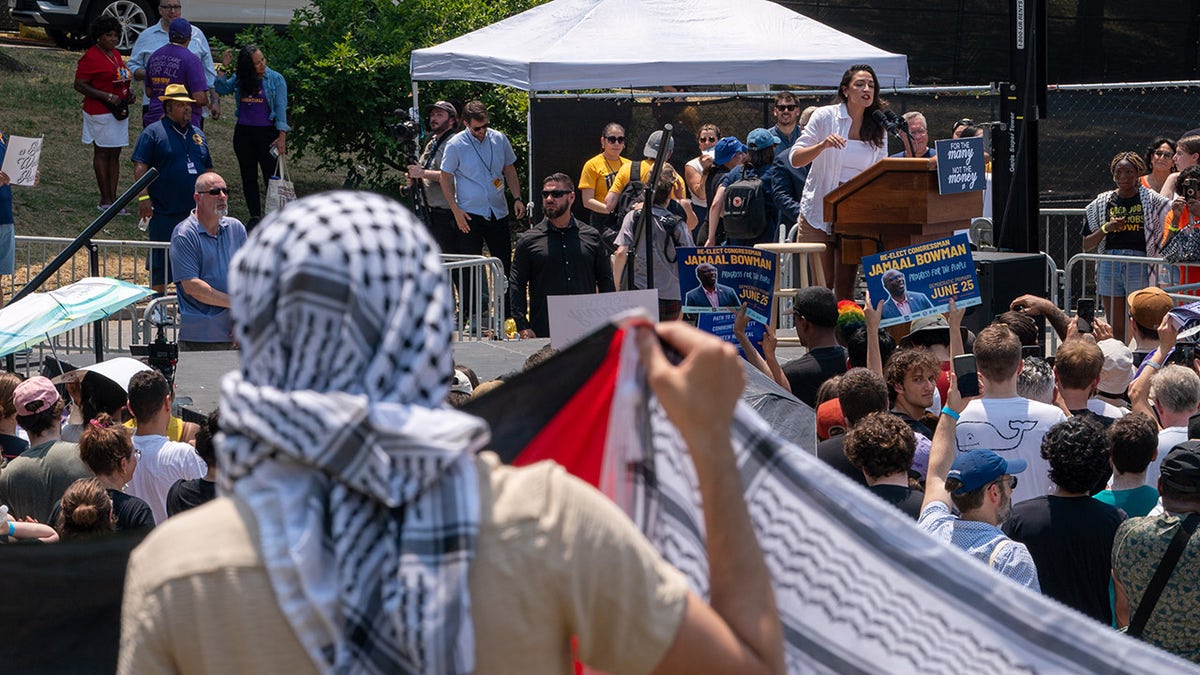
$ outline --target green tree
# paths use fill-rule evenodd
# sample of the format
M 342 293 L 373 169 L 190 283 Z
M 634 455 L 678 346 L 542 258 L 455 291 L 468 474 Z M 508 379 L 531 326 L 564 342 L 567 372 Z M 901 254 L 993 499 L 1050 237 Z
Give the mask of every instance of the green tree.
M 259 29 L 240 34 L 238 44 L 258 43 L 271 66 L 285 76 L 289 89 L 289 121 L 296 131 L 289 137 L 289 149 L 319 157 L 321 169 L 347 171 L 347 184 L 368 186 L 387 191 L 397 185 L 396 167 L 404 164 L 405 149 L 388 134 L 387 126 L 399 120 L 392 111 L 411 107 L 410 53 L 415 49 L 432 46 L 490 24 L 539 4 L 539 0 L 315 0 L 309 7 L 297 11 L 285 34 Z M 442 98 L 463 102 L 477 97 L 488 104 L 494 126 L 507 132 L 522 166 L 526 152 L 525 120 L 528 103 L 526 93 L 494 85 L 456 81 L 421 84 L 421 100 L 427 104 Z

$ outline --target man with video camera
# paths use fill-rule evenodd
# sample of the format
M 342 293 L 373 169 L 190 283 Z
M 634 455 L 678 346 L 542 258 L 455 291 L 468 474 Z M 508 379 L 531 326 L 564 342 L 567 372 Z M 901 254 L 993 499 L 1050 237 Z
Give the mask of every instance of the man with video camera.
M 447 140 L 458 131 L 458 117 L 455 105 L 441 99 L 429 107 L 426 113 L 427 124 L 432 137 L 426 145 L 417 162 L 407 166 L 407 174 L 410 179 L 423 185 L 427 217 L 425 224 L 444 253 L 457 253 L 455 242 L 457 225 L 449 203 L 440 187 L 440 170 Z

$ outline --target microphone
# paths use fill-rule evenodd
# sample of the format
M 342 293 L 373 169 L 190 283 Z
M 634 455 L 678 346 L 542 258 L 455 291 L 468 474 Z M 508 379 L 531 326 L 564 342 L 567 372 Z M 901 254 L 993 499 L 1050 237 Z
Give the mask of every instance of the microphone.
M 893 120 L 889 118 L 886 112 L 877 108 L 876 110 L 872 111 L 872 117 L 879 125 L 889 131 L 893 131 L 896 125 Z
M 892 124 L 893 128 L 897 128 L 902 129 L 907 132 L 908 128 L 907 121 L 890 109 L 884 112 L 888 119 Z

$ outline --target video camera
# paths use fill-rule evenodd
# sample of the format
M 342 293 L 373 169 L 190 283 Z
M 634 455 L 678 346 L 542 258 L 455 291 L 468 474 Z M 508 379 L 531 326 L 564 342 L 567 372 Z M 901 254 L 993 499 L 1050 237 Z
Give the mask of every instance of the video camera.
M 154 341 L 147 345 L 130 345 L 130 352 L 133 357 L 141 358 L 151 367 L 160 371 L 169 383 L 173 386 L 176 366 L 178 362 L 179 350 L 177 343 L 168 341 L 165 336 L 164 329 L 165 323 L 155 322 L 156 328 L 156 335 Z
M 391 124 L 385 125 L 385 129 L 389 137 L 394 141 L 407 147 L 415 147 L 421 136 L 421 128 L 419 123 L 413 120 L 408 111 L 398 108 L 391 114 L 399 120 Z

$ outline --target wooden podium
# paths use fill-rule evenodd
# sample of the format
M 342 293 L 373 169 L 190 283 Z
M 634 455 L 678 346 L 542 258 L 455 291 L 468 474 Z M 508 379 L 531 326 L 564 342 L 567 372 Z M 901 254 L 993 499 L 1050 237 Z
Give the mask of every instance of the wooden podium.
M 955 230 L 968 228 L 972 218 L 979 217 L 983 210 L 983 191 L 943 195 L 938 192 L 936 160 L 929 158 L 887 158 L 875 164 L 829 193 L 824 199 L 824 219 L 831 224 L 833 233 L 877 240 L 884 251 L 949 236 Z

